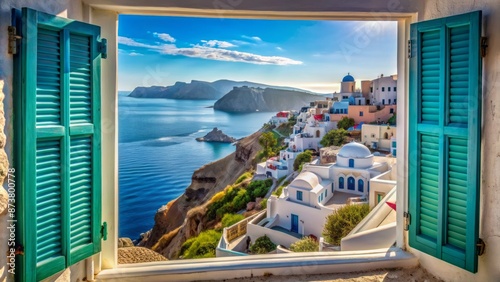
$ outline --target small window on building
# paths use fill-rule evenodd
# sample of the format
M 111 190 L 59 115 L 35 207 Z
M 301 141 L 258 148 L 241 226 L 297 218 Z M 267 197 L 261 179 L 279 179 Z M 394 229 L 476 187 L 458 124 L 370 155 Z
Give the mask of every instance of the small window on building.
M 373 87 L 370 87 L 370 92 L 373 93 Z
M 397 99 L 394 99 L 394 104 L 397 104 Z
M 382 87 L 382 90 L 380 91 L 384 92 L 385 91 L 385 87 Z
M 392 107 L 390 110 L 391 115 L 392 114 L 394 113 L 394 109 Z
M 360 111 L 359 114 L 359 116 L 363 116 L 363 111 Z
M 396 92 L 397 91 L 397 87 L 394 87 L 394 91 Z
M 371 134 L 371 138 L 375 138 L 375 134 Z
M 301 191 L 297 191 L 296 195 L 297 199 L 297 200 L 302 201 L 303 199 L 303 192 Z
M 325 199 L 327 196 L 327 189 L 325 189 Z
M 344 178 L 343 177 L 339 177 L 339 189 L 344 189 Z
M 385 99 L 382 99 L 382 105 L 385 105 Z
M 384 135 L 384 139 L 389 139 L 389 137 L 388 132 L 385 132 Z
M 332 182 L 331 187 L 332 195 L 334 192 L 334 185 Z
M 396 141 L 393 141 L 392 143 L 392 147 L 394 148 L 398 147 L 396 145 Z
M 349 159 L 349 167 L 353 168 L 354 166 L 354 159 Z
M 388 99 L 388 104 L 391 104 L 391 99 Z
M 392 91 L 391 90 L 391 87 L 388 87 L 388 92 Z

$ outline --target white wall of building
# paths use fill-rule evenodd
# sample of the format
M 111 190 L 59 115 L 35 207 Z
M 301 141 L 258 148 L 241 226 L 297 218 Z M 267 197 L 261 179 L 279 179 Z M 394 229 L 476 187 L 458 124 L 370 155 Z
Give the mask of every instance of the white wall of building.
M 376 79 L 372 81 L 372 87 L 371 85 L 373 91 L 371 97 L 372 95 L 371 102 L 373 104 L 395 104 L 397 97 L 397 76 L 392 75 L 390 76 L 383 76 Z

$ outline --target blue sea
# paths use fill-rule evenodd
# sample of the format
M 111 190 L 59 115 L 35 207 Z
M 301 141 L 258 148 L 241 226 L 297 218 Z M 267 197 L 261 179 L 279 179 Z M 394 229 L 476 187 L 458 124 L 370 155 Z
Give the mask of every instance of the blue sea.
M 221 112 L 208 107 L 213 105 L 215 101 L 207 100 L 181 100 L 136 98 L 126 97 L 130 92 L 119 92 L 119 236 L 137 239 L 141 233 L 145 232 L 153 227 L 155 212 L 162 206 L 181 195 L 190 184 L 193 171 L 206 164 L 226 156 L 235 151 L 235 146 L 229 144 L 198 142 L 194 138 L 203 136 L 216 126 L 229 136 L 237 138 L 248 136 L 259 129 L 274 114 L 260 112 L 245 114 L 237 114 Z

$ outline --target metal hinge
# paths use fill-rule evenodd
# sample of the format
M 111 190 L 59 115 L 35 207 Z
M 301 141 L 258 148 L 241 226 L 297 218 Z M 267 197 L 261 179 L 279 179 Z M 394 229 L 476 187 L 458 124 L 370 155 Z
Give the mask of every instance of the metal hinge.
M 404 220 L 404 231 L 408 231 L 409 230 L 409 226 L 411 223 L 411 216 L 408 212 L 404 212 L 403 214 Z
M 101 55 L 101 58 L 106 59 L 107 57 L 107 39 L 103 38 L 102 38 L 100 42 L 98 42 L 98 47 L 97 45 L 98 51 Z
M 11 54 L 17 54 L 17 40 L 19 40 L 23 38 L 17 34 L 16 27 L 12 26 L 8 26 L 8 53 Z
M 485 242 L 480 238 L 479 237 L 477 244 L 476 243 L 477 251 L 478 256 L 480 256 L 484 254 L 485 250 Z
M 101 227 L 101 240 L 102 238 L 105 242 L 107 239 L 107 234 L 108 236 L 107 229 L 107 222 L 103 222 L 102 226 Z
M 408 40 L 407 53 L 408 51 L 408 59 L 412 58 L 412 40 Z
M 486 50 L 488 46 L 487 41 L 488 38 L 486 37 L 481 37 L 480 42 L 481 53 L 481 57 L 486 57 Z

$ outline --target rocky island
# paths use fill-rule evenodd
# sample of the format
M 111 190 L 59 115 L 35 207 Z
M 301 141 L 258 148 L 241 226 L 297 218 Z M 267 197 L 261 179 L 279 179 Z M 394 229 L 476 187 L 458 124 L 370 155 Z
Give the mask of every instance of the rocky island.
M 228 143 L 232 143 L 237 141 L 236 139 L 225 134 L 220 130 L 216 127 L 210 132 L 208 133 L 203 137 L 199 137 L 195 139 L 198 141 L 203 142 L 215 142 Z

